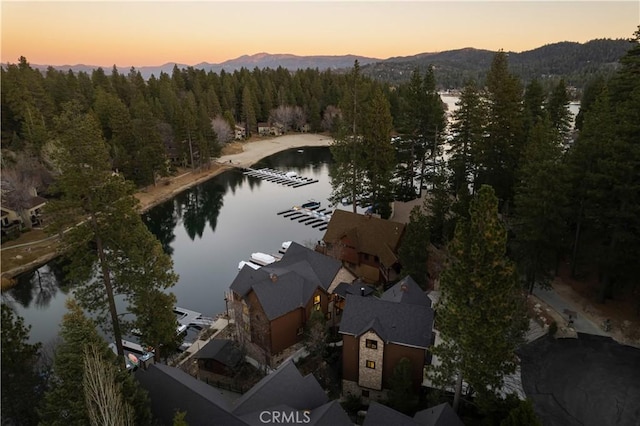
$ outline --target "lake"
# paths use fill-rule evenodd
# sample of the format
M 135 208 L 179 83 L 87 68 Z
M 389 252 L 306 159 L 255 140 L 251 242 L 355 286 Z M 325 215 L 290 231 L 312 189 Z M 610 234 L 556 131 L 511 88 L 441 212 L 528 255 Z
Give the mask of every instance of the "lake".
M 284 241 L 292 240 L 309 247 L 322 238 L 324 232 L 276 214 L 312 199 L 322 202 L 320 207 L 327 207 L 331 188 L 328 171 L 331 155 L 327 147 L 288 150 L 268 157 L 256 164 L 255 168 L 268 167 L 284 171 L 295 171 L 298 175 L 318 179 L 317 183 L 295 188 L 280 185 L 244 175 L 240 170 L 227 171 L 151 209 L 143 218 L 150 230 L 156 235 L 173 259 L 175 272 L 179 274 L 179 282 L 170 290 L 176 295 L 178 306 L 197 311 L 209 317 L 225 311 L 224 294 L 238 272 L 238 262 L 248 260 L 253 252 L 277 253 Z M 61 319 L 65 311 L 65 300 L 73 291 L 64 285 L 64 273 L 60 261 L 53 261 L 37 270 L 19 277 L 19 285 L 3 294 L 3 302 L 11 304 L 32 328 L 29 341 L 46 343 L 57 336 Z

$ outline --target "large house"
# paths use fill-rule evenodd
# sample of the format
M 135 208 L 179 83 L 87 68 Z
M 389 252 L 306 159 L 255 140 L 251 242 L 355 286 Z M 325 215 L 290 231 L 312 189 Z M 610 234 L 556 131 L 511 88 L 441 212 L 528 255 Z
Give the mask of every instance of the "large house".
M 305 326 L 314 311 L 319 311 L 328 318 L 331 312 L 329 290 L 343 281 L 350 282 L 354 277 L 336 260 L 293 242 L 288 248 L 281 260 L 255 270 L 246 265 L 241 269 L 231 285 L 231 303 L 239 342 L 245 346 L 249 354 L 262 363 L 273 366 L 282 361 L 287 355 L 286 350 L 302 340 Z
M 400 266 L 397 254 L 403 233 L 405 225 L 367 215 L 363 215 L 342 210 L 336 210 L 333 214 L 323 238 L 323 245 L 319 246 L 317 250 L 342 261 L 355 272 L 357 276 L 371 283 L 385 283 L 393 281 L 398 278 Z
M 433 312 L 430 300 L 412 279 L 406 278 L 389 289 L 379 298 L 347 294 L 339 330 L 343 338 L 343 394 L 350 393 L 368 399 L 385 398 L 395 367 L 402 358 L 408 358 L 411 364 L 411 376 L 414 387 L 418 390 L 423 380 L 423 369 L 430 359 L 428 349 L 432 343 Z
M 288 362 L 264 378 L 243 395 L 230 402 L 229 392 L 223 395 L 219 390 L 193 377 L 179 369 L 156 363 L 145 370 L 138 370 L 135 377 L 149 394 L 152 412 L 157 424 L 171 426 L 176 412 L 185 412 L 185 422 L 190 425 L 223 425 L 236 426 L 259 425 L 273 423 L 302 423 L 311 425 L 342 426 L 353 425 L 337 400 L 331 402 L 313 375 L 302 376 L 292 362 Z

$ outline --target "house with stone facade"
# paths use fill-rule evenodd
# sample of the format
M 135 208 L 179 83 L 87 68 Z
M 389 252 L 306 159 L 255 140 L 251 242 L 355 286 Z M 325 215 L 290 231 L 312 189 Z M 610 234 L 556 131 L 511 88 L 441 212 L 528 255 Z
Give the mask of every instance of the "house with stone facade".
M 342 261 L 349 268 L 360 278 L 370 283 L 383 283 L 392 282 L 397 279 L 400 268 L 398 256 L 398 251 L 405 228 L 404 224 L 342 210 L 336 210 L 332 216 L 322 241 L 317 250 Z
M 288 356 L 287 350 L 302 340 L 305 327 L 314 311 L 319 311 L 329 320 L 332 309 L 329 291 L 343 281 L 351 282 L 354 278 L 352 274 L 342 266 L 341 262 L 293 242 L 288 248 L 281 260 L 257 269 L 244 265 L 230 286 L 232 314 L 236 325 L 237 339 L 258 362 L 271 366 L 277 365 Z
M 380 298 L 372 296 L 367 297 L 355 294 L 347 294 L 339 330 L 343 340 L 343 394 L 353 394 L 361 397 L 365 400 L 370 399 L 386 398 L 386 390 L 389 389 L 394 368 L 402 358 L 407 358 L 411 364 L 411 376 L 414 387 L 418 390 L 422 383 L 424 368 L 430 360 L 428 349 L 432 343 L 433 312 L 430 300 L 412 279 L 406 278 L 385 292 Z

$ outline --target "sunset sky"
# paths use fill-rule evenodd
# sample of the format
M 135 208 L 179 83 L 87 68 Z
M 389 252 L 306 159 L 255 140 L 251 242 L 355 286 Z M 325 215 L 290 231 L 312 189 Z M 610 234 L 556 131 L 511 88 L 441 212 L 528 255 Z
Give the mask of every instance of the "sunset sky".
M 57 65 L 75 64 L 132 66 L 157 65 L 172 62 L 194 65 L 201 62 L 217 63 L 243 55 L 262 52 L 304 55 L 333 55 L 352 54 L 382 58 L 471 47 L 493 50 L 522 51 L 561 41 L 583 42 L 596 38 L 629 38 L 640 23 L 640 3 L 636 1 L 535 1 L 443 1 L 330 1 L 316 2 L 301 0 L 294 2 L 149 1 L 131 2 L 97 1 L 35 2 L 2 0 L 1 62 L 17 62 L 18 56 L 25 56 L 30 63 Z

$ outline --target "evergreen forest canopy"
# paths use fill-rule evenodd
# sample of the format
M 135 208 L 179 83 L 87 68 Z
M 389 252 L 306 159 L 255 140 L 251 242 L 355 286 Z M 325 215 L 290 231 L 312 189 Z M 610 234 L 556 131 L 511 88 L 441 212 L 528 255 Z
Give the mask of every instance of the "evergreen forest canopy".
M 443 105 L 438 96 L 436 70 L 412 71 L 409 82 L 393 87 L 364 76 L 357 62 L 348 74 L 311 70 L 245 70 L 219 74 L 188 68 L 145 80 L 134 68 L 126 75 L 97 69 L 90 74 L 58 71 L 52 68 L 43 73 L 31 67 L 25 58 L 2 68 L 2 191 L 18 192 L 29 185 L 44 189 L 51 182 L 58 212 L 75 211 L 77 215 L 59 214 L 60 230 L 69 225 L 61 219 L 91 218 L 63 240 L 65 247 L 87 253 L 92 246 L 101 254 L 102 279 L 79 290 L 79 303 L 101 308 L 106 322 L 110 314 L 115 334 L 120 324 L 96 286 L 104 284 L 127 296 L 137 316 L 156 320 L 137 324 L 157 345 L 173 336 L 172 296 L 162 292 L 176 283 L 170 261 L 139 220 L 130 197 L 134 188 L 119 176 L 142 186 L 169 172 L 167 162 L 205 168 L 226 141 L 219 127 L 234 128 L 236 123 L 246 123 L 249 134 L 256 131 L 257 122 L 290 119 L 291 129 L 307 122 L 312 130 L 332 132 L 336 142 L 331 146 L 336 164 L 331 176 L 335 197 L 363 197 L 384 216 L 391 200 L 415 198 L 426 187 L 430 196 L 428 214 L 414 209 L 400 253 L 401 264 L 424 287 L 428 282 L 426 241 L 449 251 L 450 260 L 442 282 L 450 312 L 443 312 L 448 333 L 469 343 L 488 335 L 501 336 L 478 352 L 478 344 L 445 346 L 441 355 L 450 357 L 440 376 L 443 383 L 461 376 L 476 390 L 496 391 L 504 374 L 513 369 L 513 349 L 520 343 L 525 325 L 516 298 L 551 279 L 559 265 L 568 260 L 575 277 L 597 277 L 601 302 L 616 295 L 637 295 L 639 266 L 636 257 L 640 245 L 640 28 L 612 77 L 595 76 L 586 87 L 575 131 L 570 126 L 568 87 L 563 79 L 548 89 L 536 78 L 525 84 L 510 68 L 510 56 L 504 52 L 494 53 L 485 81 L 466 81 L 449 130 Z M 39 347 L 25 344 L 28 329 L 3 305 L 3 340 L 3 362 L 25 355 L 21 368 L 31 368 Z M 74 318 L 72 306 L 65 341 L 83 340 L 95 326 Z M 473 305 L 487 332 L 474 333 L 474 322 L 456 319 L 461 307 Z M 64 396 L 67 353 L 62 349 L 52 367 Z M 103 347 L 84 354 L 86 365 L 102 364 Z M 58 407 L 56 384 L 45 398 L 45 409 Z M 6 398 L 2 404 L 13 404 L 11 413 L 17 416 L 32 408 Z M 29 394 L 33 377 L 25 373 L 22 394 Z M 75 264 L 78 275 L 89 270 L 90 264 Z M 494 322 L 483 320 L 484 305 Z M 160 324 L 157 317 L 160 311 L 168 314 Z M 88 415 L 81 406 L 76 413 L 83 418 Z M 471 280 L 477 291 L 465 291 Z M 118 244 L 102 239 L 116 236 Z

